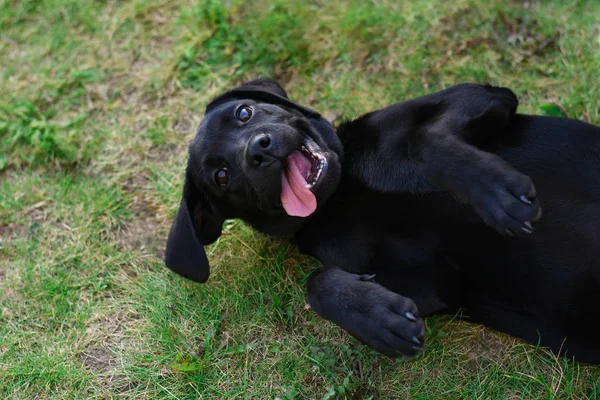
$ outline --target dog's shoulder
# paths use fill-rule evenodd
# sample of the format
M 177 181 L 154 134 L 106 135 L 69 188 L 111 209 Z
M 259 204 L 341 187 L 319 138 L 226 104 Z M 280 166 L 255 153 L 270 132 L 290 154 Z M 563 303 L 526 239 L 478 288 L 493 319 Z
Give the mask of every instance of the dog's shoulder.
M 408 192 L 419 192 L 431 188 L 429 184 L 420 178 L 416 170 L 416 166 L 409 158 L 409 143 L 410 135 L 414 133 L 422 122 L 430 119 L 434 115 L 436 103 L 425 99 L 414 99 L 394 104 L 385 108 L 364 114 L 354 119 L 342 122 L 336 129 L 337 134 L 344 148 L 344 155 L 342 181 L 348 184 L 359 185 L 377 191 L 386 191 L 390 190 Z M 392 163 L 395 168 L 388 168 Z

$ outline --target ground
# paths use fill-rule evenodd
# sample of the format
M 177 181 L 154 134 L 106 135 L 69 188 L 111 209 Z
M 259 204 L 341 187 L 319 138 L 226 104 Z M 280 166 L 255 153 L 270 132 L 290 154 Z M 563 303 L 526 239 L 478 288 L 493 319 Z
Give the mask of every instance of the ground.
M 278 398 L 283 399 L 600 399 L 600 369 L 556 358 L 547 351 L 454 317 L 427 318 L 427 350 L 415 359 L 392 361 L 371 351 L 306 307 L 303 284 L 317 261 L 299 254 L 289 241 L 267 239 L 238 221 L 228 221 L 223 237 L 207 250 L 213 266 L 210 281 L 202 286 L 191 283 L 164 269 L 161 257 L 170 224 L 179 204 L 187 148 L 210 97 L 246 79 L 261 75 L 278 78 L 293 99 L 339 121 L 376 108 L 465 81 L 509 86 L 519 95 L 521 112 L 568 116 L 600 124 L 600 1 L 508 1 L 495 0 L 373 1 L 109 0 L 0 0 L 0 299 L 0 399 L 79 399 L 83 398 L 170 399 Z

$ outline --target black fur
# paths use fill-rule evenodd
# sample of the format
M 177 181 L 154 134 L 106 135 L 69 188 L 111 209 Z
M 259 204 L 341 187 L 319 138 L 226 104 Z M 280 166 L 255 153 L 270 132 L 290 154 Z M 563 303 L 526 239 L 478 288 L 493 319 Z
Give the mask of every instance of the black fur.
M 203 283 L 208 277 L 208 262 L 202 246 L 217 240 L 225 218 L 242 218 L 259 230 L 272 235 L 294 234 L 301 250 L 316 257 L 323 265 L 308 280 L 308 299 L 313 309 L 373 348 L 389 356 L 413 355 L 422 349 L 424 332 L 421 317 L 436 312 L 455 312 L 462 308 L 464 317 L 588 363 L 600 364 L 600 343 L 592 326 L 600 315 L 600 127 L 570 119 L 516 114 L 517 99 L 509 89 L 464 83 L 427 96 L 392 105 L 341 125 L 336 133 L 318 113 L 292 102 L 274 81 L 262 79 L 247 83 L 218 97 L 211 104 L 191 146 L 182 204 L 168 240 L 165 265 L 181 275 Z M 301 146 L 304 136 L 314 140 L 329 160 L 327 175 L 312 188 L 318 202 L 317 212 L 306 218 L 287 216 L 280 203 L 281 175 L 286 158 Z M 260 150 L 260 166 L 248 162 L 249 143 L 259 135 L 269 135 L 268 146 Z M 216 169 L 227 166 L 231 181 L 222 189 L 212 179 Z M 252 118 L 244 123 L 234 117 L 235 110 L 242 104 L 255 108 Z

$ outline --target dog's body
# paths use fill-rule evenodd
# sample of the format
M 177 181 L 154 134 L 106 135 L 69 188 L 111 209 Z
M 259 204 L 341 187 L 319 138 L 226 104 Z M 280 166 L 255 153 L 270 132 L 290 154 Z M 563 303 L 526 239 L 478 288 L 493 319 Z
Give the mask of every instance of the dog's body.
M 323 265 L 308 280 L 308 300 L 314 310 L 377 350 L 391 356 L 416 354 L 422 347 L 423 325 L 419 317 L 436 312 L 454 312 L 459 309 L 470 319 L 587 362 L 600 364 L 600 344 L 589 324 L 600 316 L 600 157 L 600 128 L 572 119 L 516 115 L 517 100 L 510 90 L 465 84 L 373 112 L 340 126 L 337 135 L 317 113 L 291 102 L 280 87 L 268 80 L 255 81 L 222 95 L 209 105 L 207 114 L 191 147 L 182 205 L 168 240 L 166 266 L 196 281 L 206 281 L 209 267 L 202 246 L 217 239 L 224 218 L 240 217 L 268 235 L 295 234 L 301 250 L 316 257 Z M 310 191 L 293 181 L 300 175 Z

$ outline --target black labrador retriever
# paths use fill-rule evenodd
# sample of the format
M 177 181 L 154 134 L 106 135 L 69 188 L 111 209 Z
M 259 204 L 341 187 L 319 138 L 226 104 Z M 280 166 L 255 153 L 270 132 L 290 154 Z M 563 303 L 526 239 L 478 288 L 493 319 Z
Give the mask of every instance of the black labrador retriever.
M 324 265 L 308 278 L 308 301 L 313 309 L 377 351 L 392 357 L 417 354 L 423 347 L 424 326 L 421 317 L 437 312 L 455 312 L 461 308 L 468 319 L 541 345 L 584 362 L 600 364 L 600 340 L 593 326 L 600 317 L 600 127 L 570 119 L 516 114 L 518 100 L 510 89 L 464 83 L 427 96 L 392 105 L 342 124 L 336 131 L 317 112 L 292 102 L 277 82 L 259 78 L 218 96 L 207 107 L 206 114 L 189 149 L 189 158 L 180 208 L 169 235 L 166 253 L 166 266 L 188 279 L 204 283 L 209 276 L 209 264 L 203 247 L 219 238 L 225 218 L 241 218 L 266 235 L 294 235 L 301 250 L 317 258 Z

